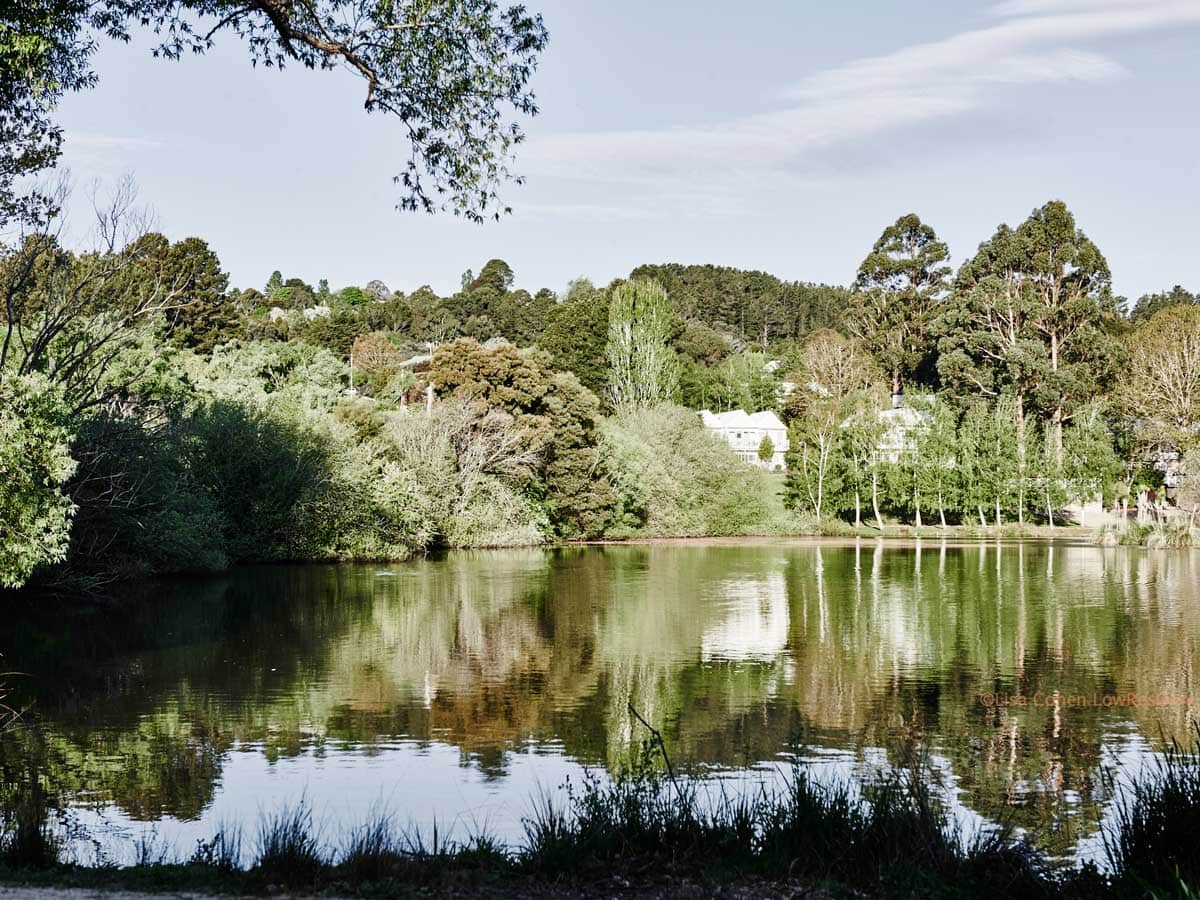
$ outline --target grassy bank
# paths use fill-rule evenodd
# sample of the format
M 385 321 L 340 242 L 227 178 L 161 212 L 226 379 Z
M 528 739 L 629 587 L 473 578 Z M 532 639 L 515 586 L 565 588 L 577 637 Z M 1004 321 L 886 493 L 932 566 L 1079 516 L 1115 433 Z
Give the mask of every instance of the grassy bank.
M 85 868 L 63 862 L 60 839 L 49 824 L 43 805 L 16 802 L 7 805 L 0 848 L 0 882 L 160 892 L 199 891 L 240 894 L 289 892 L 394 896 L 428 895 L 557 896 L 659 892 L 655 886 L 693 884 L 703 897 L 740 885 L 751 896 L 790 895 L 796 885 L 824 890 L 835 896 L 1049 898 L 1186 897 L 1187 885 L 1200 883 L 1200 862 L 1193 850 L 1200 827 L 1200 744 L 1189 751 L 1174 745 L 1158 766 L 1128 787 L 1104 836 L 1107 870 L 1055 866 L 1005 826 L 965 838 L 916 764 L 855 790 L 847 785 L 820 786 L 801 772 L 753 795 L 714 794 L 691 783 L 648 773 L 609 784 L 568 785 L 560 800 L 543 796 L 525 821 L 525 841 L 513 848 L 481 831 L 462 842 L 399 828 L 391 817 L 379 815 L 328 848 L 320 825 L 304 802 L 263 818 L 252 833 L 228 829 L 199 845 L 189 859 L 177 859 L 151 842 L 143 842 L 136 866 Z
M 1094 542 L 1104 546 L 1136 546 L 1151 549 L 1182 549 L 1200 547 L 1200 528 L 1191 527 L 1190 523 L 1182 522 L 1133 524 L 1106 526 L 1098 530 L 1094 536 Z

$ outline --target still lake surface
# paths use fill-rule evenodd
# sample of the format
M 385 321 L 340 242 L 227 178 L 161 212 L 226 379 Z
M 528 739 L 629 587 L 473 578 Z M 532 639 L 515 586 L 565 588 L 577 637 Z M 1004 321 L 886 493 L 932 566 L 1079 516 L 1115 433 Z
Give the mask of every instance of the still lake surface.
M 1121 780 L 1153 757 L 1163 735 L 1189 736 L 1197 709 L 1187 698 L 1200 687 L 1200 553 L 1053 543 L 916 543 L 811 541 L 711 542 L 460 553 L 397 565 L 255 567 L 214 578 L 158 585 L 114 608 L 73 615 L 41 607 L 15 612 L 0 668 L 25 672 L 9 686 L 42 725 L 39 738 L 0 742 L 0 770 L 10 779 L 33 768 L 70 809 L 78 861 L 130 862 L 147 836 L 183 855 L 222 825 L 243 823 L 250 844 L 259 816 L 305 798 L 330 843 L 383 808 L 417 827 L 463 837 L 481 828 L 518 842 L 522 820 L 538 797 L 591 771 L 602 777 L 628 768 L 646 734 L 626 711 L 630 702 L 663 732 L 676 767 L 738 791 L 786 777 L 794 764 L 813 768 L 821 778 L 861 778 L 902 763 L 903 744 L 916 740 L 929 749 L 931 772 L 966 828 L 1003 819 L 1020 826 L 1053 856 L 1090 855 Z

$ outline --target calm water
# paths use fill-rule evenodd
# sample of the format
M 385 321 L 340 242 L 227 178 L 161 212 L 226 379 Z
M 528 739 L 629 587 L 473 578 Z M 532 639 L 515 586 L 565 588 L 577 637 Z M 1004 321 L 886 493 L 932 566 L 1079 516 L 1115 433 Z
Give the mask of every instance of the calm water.
M 1195 710 L 1187 703 L 1200 675 L 1200 554 L 1057 544 L 890 545 L 774 542 L 603 547 L 554 551 L 471 552 L 395 566 L 314 566 L 247 569 L 219 578 L 173 584 L 84 617 L 45 607 L 15 612 L 0 667 L 28 674 L 9 683 L 17 703 L 32 703 L 41 733 L 0 742 L 0 767 L 7 780 L 36 768 L 49 788 L 69 801 L 80 838 L 72 844 L 80 861 L 128 861 L 146 834 L 184 852 L 226 822 L 255 823 L 260 814 L 305 796 L 332 838 L 382 806 L 420 827 L 466 834 L 481 826 L 515 839 L 535 797 L 590 769 L 612 772 L 627 766 L 644 734 L 626 713 L 629 702 L 663 730 L 677 767 L 739 787 L 778 777 L 796 760 L 830 777 L 859 776 L 900 761 L 899 744 L 915 738 L 930 748 L 934 770 L 965 824 L 1006 818 L 1029 830 L 1046 850 L 1063 856 L 1088 846 L 1113 798 L 1101 770 L 1136 771 L 1164 734 L 1187 734 Z M 1103 705 L 1131 692 L 1156 705 Z

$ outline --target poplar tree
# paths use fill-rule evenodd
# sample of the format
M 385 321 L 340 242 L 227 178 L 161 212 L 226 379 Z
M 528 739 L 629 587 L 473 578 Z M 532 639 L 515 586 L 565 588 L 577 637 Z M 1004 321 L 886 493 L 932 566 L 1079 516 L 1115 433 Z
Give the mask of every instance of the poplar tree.
M 672 329 L 672 310 L 665 291 L 657 283 L 647 280 L 636 279 L 619 284 L 613 289 L 610 302 L 607 352 L 610 374 L 608 387 L 613 405 L 620 412 L 654 406 L 672 399 L 678 388 L 678 364 L 669 342 Z
M 918 453 L 917 482 L 920 492 L 936 505 L 942 529 L 947 527 L 946 508 L 956 508 L 959 492 L 957 458 L 957 424 L 955 411 L 946 402 L 936 402 L 932 408 L 929 421 L 919 434 L 917 446 Z

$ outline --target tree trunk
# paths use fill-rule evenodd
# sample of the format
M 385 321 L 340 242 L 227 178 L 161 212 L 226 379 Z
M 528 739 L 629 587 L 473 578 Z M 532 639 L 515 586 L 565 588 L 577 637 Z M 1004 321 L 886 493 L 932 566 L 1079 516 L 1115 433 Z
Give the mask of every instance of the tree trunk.
M 893 397 L 899 395 L 901 392 L 902 383 L 901 378 L 901 370 L 897 367 L 892 370 L 892 393 Z
M 861 517 L 861 501 L 859 489 L 856 486 L 855 491 L 855 528 L 861 528 L 862 524 Z
M 920 529 L 922 526 L 922 519 L 920 503 L 918 498 L 916 505 L 915 524 L 916 528 Z
M 872 472 L 872 499 L 873 509 L 877 525 L 879 531 L 883 533 L 884 525 L 879 511 L 878 502 L 878 478 L 877 473 Z
M 1001 504 L 999 496 L 997 496 L 995 502 L 995 524 L 997 528 L 1002 527 L 1001 508 Z
M 942 494 L 939 490 L 938 501 L 938 508 L 941 528 L 944 530 L 947 526 L 945 515 L 944 502 Z
M 984 512 L 982 504 L 979 504 L 977 508 L 978 508 L 979 521 L 981 527 L 986 527 L 986 521 Z
M 1049 527 L 1054 529 L 1055 525 L 1049 487 L 1046 488 L 1046 505 Z

